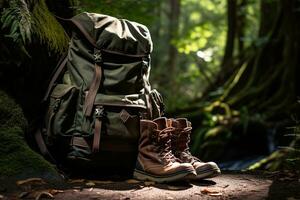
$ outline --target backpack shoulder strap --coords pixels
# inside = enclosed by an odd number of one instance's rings
[[[45,95],[43,98],[42,102],[46,102],[49,96],[51,91],[59,76],[65,67],[67,62],[67,59],[68,57],[66,53],[62,58],[60,62],[58,64],[55,70],[54,69],[54,74],[51,79],[49,83],[49,85]]]

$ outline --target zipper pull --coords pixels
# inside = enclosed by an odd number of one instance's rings
[[[61,99],[56,99],[54,103],[53,109],[53,113],[54,112],[58,111],[59,107],[60,107]]]

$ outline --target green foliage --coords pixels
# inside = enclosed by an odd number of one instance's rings
[[[274,152],[265,158],[254,164],[247,169],[250,170],[267,170],[271,171],[284,170],[289,170],[296,171],[300,169],[300,121],[294,118],[296,125],[295,127],[288,128],[289,131],[290,129],[290,133],[284,135],[287,137],[290,137],[292,140],[289,146],[280,147]]]
[[[24,43],[24,45],[27,41],[30,42],[31,40],[31,31],[32,21],[30,11],[29,11],[27,3],[23,0],[13,0],[9,1],[9,8],[4,9],[4,10],[1,17],[2,29],[9,28],[10,30],[8,35],[5,36],[12,38],[14,42],[19,43]]]
[[[81,12],[85,11],[105,14],[114,16],[118,18],[124,18],[135,21],[147,25],[151,25],[155,16],[153,10],[159,5],[159,1],[157,0],[121,0],[123,1],[115,0],[101,0],[97,1],[91,0],[79,0],[80,4],[79,12]]]
[[[62,26],[58,22],[50,11],[49,11],[45,0],[10,0],[8,6],[8,7],[3,9],[1,19],[1,27],[4,31],[5,35],[7,39],[11,39],[14,44],[17,44],[18,48],[22,49],[24,53],[28,54],[26,50],[26,46],[32,43],[37,40],[33,40],[33,36],[37,36],[39,42],[48,46],[49,50],[56,53],[60,53],[64,52],[67,46],[68,42],[68,37],[65,32]]]

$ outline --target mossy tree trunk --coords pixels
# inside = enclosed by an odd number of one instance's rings
[[[58,59],[65,49],[65,45],[68,44],[68,39],[63,28],[53,14],[64,17],[70,17],[73,10],[70,6],[70,1],[42,0],[27,1],[20,0],[0,1],[1,20],[0,25],[1,28],[0,37],[0,123],[0,188],[5,187],[9,182],[13,185],[15,180],[36,177],[40,177],[47,180],[58,181],[63,180],[56,169],[40,155],[32,150],[28,145],[34,141],[25,141],[25,135],[33,135],[31,123],[39,111],[39,105],[42,97],[47,86],[49,76],[54,68]],[[5,11],[9,11],[8,15],[4,15]]]
[[[221,70],[214,85],[206,91],[206,95],[217,88],[222,87],[224,91],[221,96],[213,100],[204,95],[203,99],[213,101],[218,105],[222,102],[231,108],[236,109],[243,107],[247,108],[251,113],[263,113],[266,118],[287,117],[291,112],[295,112],[297,97],[300,93],[300,88],[298,75],[300,68],[300,59],[299,55],[300,45],[300,27],[299,23],[300,17],[300,13],[296,10],[300,8],[299,1],[295,0],[288,0],[284,1],[276,0],[274,1],[261,1],[260,11],[261,15],[258,39],[254,41],[252,46],[242,51],[236,56],[229,56],[225,54],[223,63],[226,63]],[[238,34],[234,34],[229,31],[228,34],[235,37],[239,37]],[[232,46],[232,42],[227,42],[228,45]],[[233,17],[227,19],[234,20]],[[236,48],[241,45],[235,45]],[[232,3],[235,1],[228,1]]]

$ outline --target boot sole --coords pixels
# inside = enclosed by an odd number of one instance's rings
[[[171,182],[176,181],[183,180],[187,179],[184,177],[188,176],[192,177],[193,175],[194,177],[196,176],[194,171],[182,171],[175,173],[167,175],[162,176],[158,175],[149,174],[144,171],[139,170],[135,169],[133,175],[133,177],[139,180],[146,181],[146,180],[153,181],[158,183]]]

